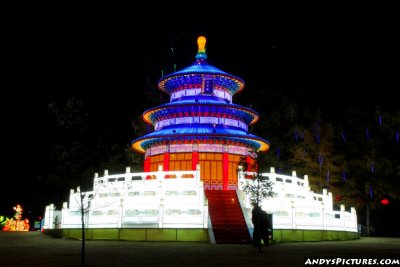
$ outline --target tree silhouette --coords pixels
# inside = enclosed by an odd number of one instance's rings
[[[46,186],[53,188],[55,193],[54,198],[56,204],[61,204],[67,196],[58,192],[63,192],[68,193],[66,188],[74,188],[79,185],[82,190],[90,189],[92,185],[92,175],[96,170],[106,168],[112,170],[119,170],[131,165],[132,159],[132,152],[129,143],[124,143],[117,140],[113,131],[95,119],[83,100],[75,98],[69,98],[68,100],[49,104],[49,109],[54,117],[53,137],[51,149],[51,154],[49,175],[46,180]]]

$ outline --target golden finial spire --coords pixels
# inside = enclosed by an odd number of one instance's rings
[[[206,38],[203,36],[199,36],[197,40],[198,48],[198,52],[206,53],[205,52]]]
[[[203,36],[199,36],[197,40],[198,48],[198,52],[196,56],[197,61],[198,60],[203,59],[207,59],[206,49],[205,48],[206,42],[206,38]]]

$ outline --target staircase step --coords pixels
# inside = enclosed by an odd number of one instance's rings
[[[237,198],[236,191],[230,190],[206,190],[205,194],[208,200],[209,211],[216,243],[250,243],[251,239],[245,222],[240,204]]]

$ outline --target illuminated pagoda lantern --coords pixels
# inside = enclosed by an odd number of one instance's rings
[[[92,191],[82,193],[79,187],[70,191],[69,202],[64,202],[62,210],[57,210],[53,204],[46,206],[43,228],[50,231],[61,228],[64,236],[81,237],[83,207],[87,210],[83,221],[85,228],[90,229],[91,239],[111,239],[145,241],[208,241],[214,243],[251,243],[252,224],[250,199],[242,190],[245,183],[251,182],[244,172],[238,172],[238,165],[244,157],[249,165],[255,164],[257,152],[268,151],[269,142],[248,132],[248,127],[258,121],[258,113],[252,109],[232,103],[232,96],[244,89],[244,80],[208,64],[204,37],[198,37],[199,48],[193,65],[163,77],[158,82],[159,89],[170,95],[170,102],[144,111],[144,121],[154,126],[154,131],[132,141],[133,149],[145,154],[144,172],[131,173],[129,166],[124,174],[111,174],[105,169],[103,177],[95,172]],[[260,173],[275,185],[273,189],[278,195],[270,199],[264,199],[260,206],[268,208],[268,213],[274,216],[272,230],[280,231],[270,235],[282,240],[296,240],[298,236],[303,241],[308,235],[315,242],[315,231],[341,231],[341,235],[320,233],[321,238],[333,236],[346,239],[357,236],[357,217],[354,207],[347,213],[343,204],[338,212],[333,210],[332,194],[325,189],[321,195],[311,191],[307,175],[303,179],[297,177],[295,171],[290,176],[279,174],[271,166],[271,173]],[[311,231],[310,236],[304,231]]]
[[[197,41],[198,45],[198,51],[195,62],[190,66],[161,78],[158,83],[158,89],[170,95],[170,102],[147,110],[143,114],[145,122],[154,126],[154,131],[137,139],[132,142],[132,149],[145,154],[144,172],[158,171],[160,165],[164,171],[191,170],[196,170],[196,165],[200,165],[201,180],[203,181],[205,189],[218,190],[236,190],[238,186],[237,170],[240,159],[245,157],[247,162],[251,165],[255,163],[257,152],[269,150],[269,142],[248,132],[249,126],[257,122],[259,118],[258,113],[253,109],[232,103],[233,95],[243,90],[245,85],[244,81],[240,78],[225,72],[207,63],[207,56],[205,47],[206,37],[200,36]]]

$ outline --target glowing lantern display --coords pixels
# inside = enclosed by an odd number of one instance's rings
[[[6,221],[4,226],[2,230],[5,231],[28,231],[29,229],[29,220],[27,219],[23,220],[22,217],[23,209],[21,205],[17,204],[14,208],[15,212],[14,218],[8,219]]]

